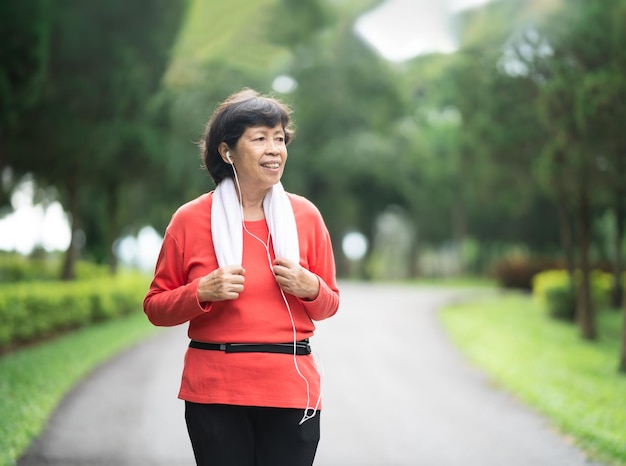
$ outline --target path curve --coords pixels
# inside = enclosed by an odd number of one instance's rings
[[[335,317],[319,323],[313,346],[320,356],[325,371],[324,411],[322,415],[322,435],[315,466],[577,466],[592,465],[583,454],[551,429],[545,420],[494,386],[485,375],[473,368],[451,344],[439,325],[436,312],[442,305],[467,296],[470,291],[380,284],[341,283],[342,305]],[[183,418],[184,403],[176,398],[183,357],[187,342],[184,326],[166,330],[121,354],[97,369],[67,396],[53,415],[43,434],[19,462],[17,466],[192,466],[194,462]]]

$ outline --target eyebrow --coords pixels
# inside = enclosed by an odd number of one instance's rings
[[[261,132],[265,134],[266,134],[270,133],[275,135],[280,134],[284,135],[285,133],[284,129],[278,129],[274,131],[272,130],[275,128],[263,127],[265,126],[260,126],[258,127],[252,127],[253,133],[256,132]]]

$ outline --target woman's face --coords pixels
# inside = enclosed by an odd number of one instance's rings
[[[286,149],[284,129],[280,123],[276,127],[258,126],[247,128],[238,141],[234,150],[230,151],[233,162],[236,169],[240,184],[244,186],[243,190],[254,190],[265,191],[280,181],[288,154]]]

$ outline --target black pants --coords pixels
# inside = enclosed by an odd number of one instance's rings
[[[197,465],[202,466],[312,466],[320,436],[320,414],[300,425],[303,414],[303,409],[251,407],[229,405],[201,404],[186,402],[185,418]]]

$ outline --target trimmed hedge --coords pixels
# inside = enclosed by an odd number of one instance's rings
[[[65,331],[128,314],[140,307],[149,284],[147,276],[136,273],[70,282],[24,282],[0,285],[0,351],[4,352],[14,347],[43,339]]]
[[[550,316],[561,320],[574,321],[576,314],[576,296],[575,287],[570,282],[567,270],[548,270],[535,275],[533,279],[533,296],[540,304],[546,308]],[[595,304],[600,307],[605,307],[609,302],[610,295],[614,280],[612,274],[598,270],[593,270],[590,277],[592,298]],[[580,270],[575,273],[575,281],[580,282]]]
[[[51,281],[58,282],[62,266],[62,256],[54,254],[48,254],[41,256],[28,257],[15,253],[0,252],[0,283],[13,283],[37,281]],[[108,266],[104,264],[98,264],[83,260],[78,260],[75,265],[75,272],[78,280],[85,280],[106,277],[110,275]]]

